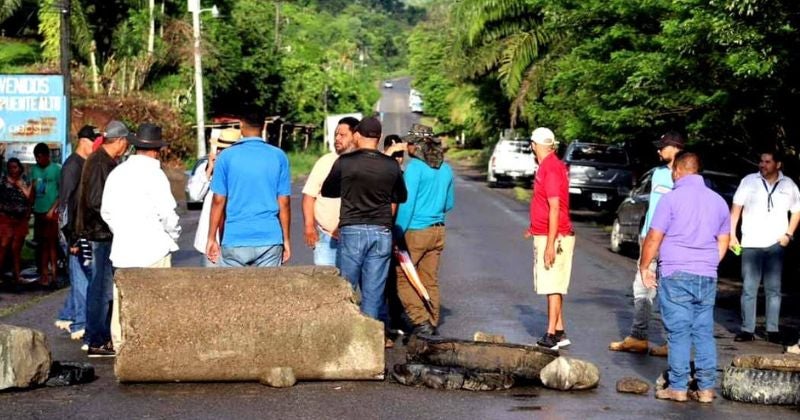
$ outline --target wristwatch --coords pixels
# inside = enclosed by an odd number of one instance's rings
[[[785,233],[785,235],[788,239],[789,241],[793,241],[794,239],[793,235],[789,234],[790,233]]]

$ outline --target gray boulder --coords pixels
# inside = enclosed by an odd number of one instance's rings
[[[543,385],[549,388],[561,390],[578,390],[594,388],[598,385],[600,377],[599,370],[596,365],[586,361],[561,356],[557,358],[544,367],[540,373],[540,378]]]
[[[0,324],[0,390],[12,388],[25,388],[45,383],[48,379],[52,360],[46,337],[41,331],[4,324]]]
[[[277,388],[285,388],[294,386],[296,382],[296,379],[292,368],[288,367],[277,367],[269,369],[260,377],[259,381],[261,384]]]

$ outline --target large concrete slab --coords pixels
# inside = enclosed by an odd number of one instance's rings
[[[384,372],[383,324],[360,314],[351,286],[332,268],[305,266],[273,268],[213,268],[121,269],[116,272],[115,281],[119,291],[120,315],[123,343],[120,347],[115,363],[116,377],[123,382],[174,381],[256,381],[272,368],[290,367],[298,380],[382,379]]]

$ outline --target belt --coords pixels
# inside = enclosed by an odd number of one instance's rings
[[[438,222],[428,226],[431,227],[444,227],[445,225],[445,223],[443,222]]]

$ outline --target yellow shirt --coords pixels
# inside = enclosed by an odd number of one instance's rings
[[[320,195],[322,185],[330,172],[334,163],[338,158],[338,153],[331,152],[318,159],[311,172],[302,191],[303,194],[316,198],[314,209],[314,216],[317,224],[321,229],[329,234],[338,228],[341,202],[341,198],[327,198]]]

